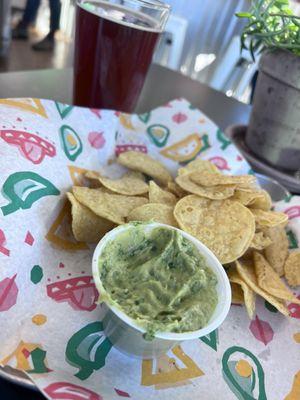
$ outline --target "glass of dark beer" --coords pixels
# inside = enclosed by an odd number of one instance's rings
[[[158,0],[77,0],[74,71],[73,101],[75,105],[96,108],[105,108],[128,112],[132,112],[135,107],[145,79],[159,35],[163,30],[171,8],[166,4]]]

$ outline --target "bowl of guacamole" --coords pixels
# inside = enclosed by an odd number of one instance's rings
[[[124,352],[139,356],[159,356],[180,341],[194,339],[208,334],[223,322],[229,310],[231,299],[230,285],[223,267],[209,249],[192,236],[176,228],[159,223],[131,222],[114,229],[104,236],[96,248],[93,258],[93,274],[95,283],[100,295],[100,302],[104,303],[107,311],[103,321],[105,332],[115,346]]]

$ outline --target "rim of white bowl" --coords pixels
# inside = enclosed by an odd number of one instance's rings
[[[152,222],[143,222],[138,224],[138,227],[145,226],[145,229],[153,229],[157,227],[164,227],[168,229],[179,231],[185,237],[195,244],[199,251],[205,258],[208,266],[217,276],[218,282],[217,286],[218,302],[215,310],[207,325],[199,330],[181,333],[167,332],[157,332],[154,338],[168,340],[181,341],[195,339],[209,334],[221,325],[225,319],[229,311],[231,303],[231,289],[228,277],[224,268],[215,255],[201,242],[193,236],[182,230],[162,223]],[[106,292],[101,281],[99,272],[98,261],[102,251],[108,242],[121,233],[137,225],[133,223],[129,223],[119,226],[108,232],[99,242],[94,251],[92,262],[92,271],[95,284],[97,289],[100,294],[100,303],[101,301],[101,293]],[[144,334],[147,330],[140,326],[136,321],[121,310],[120,307],[106,301],[104,301],[107,306],[114,314],[131,327]]]

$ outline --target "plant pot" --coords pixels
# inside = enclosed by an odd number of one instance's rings
[[[260,61],[258,78],[255,91],[252,111],[246,137],[246,145],[259,157],[273,166],[292,171],[300,170],[300,57],[286,51],[275,51],[263,54]]]

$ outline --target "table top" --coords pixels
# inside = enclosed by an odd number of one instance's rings
[[[232,124],[242,123],[247,124],[249,117],[251,107],[225,95],[201,83],[172,70],[154,64],[151,67],[137,107],[137,112],[146,112],[175,98],[183,97],[192,103],[195,107],[199,108],[223,130],[228,126]],[[38,98],[51,99],[72,105],[72,68],[56,70],[53,69],[17,72],[4,73],[0,74],[0,98],[17,97],[33,97]]]
[[[194,105],[202,110],[210,118],[223,130],[229,125],[236,123],[247,123],[250,112],[250,107],[235,100],[202,84],[176,72],[157,65],[152,65],[149,72],[136,112],[146,112],[175,98],[184,97]],[[72,69],[63,69],[61,70],[43,70],[6,73],[0,74],[0,98],[15,97],[31,97],[51,99],[65,103],[72,104]],[[40,393],[26,389],[0,379],[0,386],[1,400],[13,400],[15,399],[32,400],[45,399]]]

